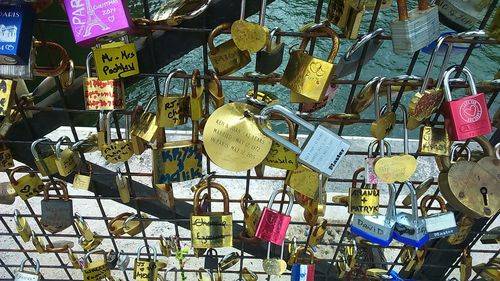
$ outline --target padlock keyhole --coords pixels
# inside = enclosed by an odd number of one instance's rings
[[[487,207],[488,203],[488,197],[487,195],[488,191],[486,187],[482,187],[481,186],[480,191],[483,196],[483,201],[484,205],[486,205]]]

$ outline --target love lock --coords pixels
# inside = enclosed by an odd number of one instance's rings
[[[231,36],[238,49],[252,53],[255,53],[264,48],[269,40],[270,36],[268,28],[264,26],[265,17],[265,13],[267,5],[267,0],[261,0],[261,9],[262,15],[261,15],[259,24],[249,22],[245,20],[245,11],[246,1],[244,0],[241,3],[240,19],[234,22],[231,27]]]
[[[271,244],[270,242],[268,243],[267,252],[267,257],[266,259],[262,261],[262,265],[264,272],[265,272],[270,275],[276,276],[280,276],[281,275],[286,271],[287,267],[287,263],[283,260],[284,246],[284,240],[281,246],[280,258],[270,258],[270,252],[271,252],[270,248]]]
[[[21,261],[20,269],[16,272],[14,279],[16,281],[36,281],[41,280],[42,277],[40,273],[40,263],[38,259],[36,258],[31,258],[32,261],[34,261],[35,267],[35,272],[31,272],[23,270],[26,263],[26,262],[30,259],[26,258]]]
[[[72,225],[73,221],[73,205],[72,200],[69,199],[68,191],[64,182],[60,181],[57,181],[53,183],[49,182],[45,185],[44,190],[44,198],[41,202],[41,223],[44,229],[52,233],[56,233],[61,231],[67,228]],[[63,191],[63,195],[57,195],[58,199],[50,199],[49,194],[49,190],[57,190],[59,189]]]

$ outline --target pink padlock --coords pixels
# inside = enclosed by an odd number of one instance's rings
[[[456,100],[452,100],[451,91],[449,85],[449,78],[451,74],[459,70],[460,66],[456,65],[447,69],[447,70],[444,74],[444,94],[446,100],[443,105],[443,110],[445,118],[445,126],[451,140],[456,141],[469,139],[487,134],[492,132],[491,123],[484,93],[477,93],[475,85],[470,71],[465,66],[462,71],[466,76],[470,88],[471,96],[467,96]]]
[[[268,205],[264,209],[260,218],[257,228],[255,236],[260,239],[270,242],[277,245],[282,245],[286,235],[287,230],[291,220],[290,214],[292,210],[294,202],[294,195],[289,191],[285,191],[281,189],[274,191],[271,195]],[[288,195],[289,199],[289,203],[285,213],[284,214],[272,209],[271,208],[275,199],[278,193],[284,193]]]
[[[64,5],[74,37],[76,43],[85,47],[96,45],[98,37],[108,35],[112,36],[112,33],[127,31],[132,27],[127,5],[126,0],[64,0]]]

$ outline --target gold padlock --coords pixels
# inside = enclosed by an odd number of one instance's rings
[[[279,142],[273,141],[272,144],[271,149],[266,157],[262,162],[262,164],[268,166],[280,169],[290,170],[292,171],[298,169],[297,154],[296,154],[285,147]],[[284,116],[280,114],[276,114],[280,119],[284,119],[287,125],[288,129],[288,141],[296,145],[298,144],[298,140],[296,139],[294,131],[295,129],[293,122]]]
[[[12,187],[11,183],[7,182],[4,182],[0,183],[0,204],[3,204],[10,205],[14,204],[16,196],[17,196],[16,192]]]
[[[150,111],[151,106],[157,97],[155,96],[151,98],[143,109],[141,104],[137,105],[133,112],[132,119],[131,132],[132,142],[134,142],[134,137],[139,138],[149,143],[155,140],[158,127],[156,123],[156,114]]]
[[[95,235],[94,231],[93,233],[92,231],[87,223],[81,215],[77,212],[76,211],[74,222],[81,236],[86,240],[90,241],[90,240],[94,239]]]
[[[61,176],[65,177],[73,173],[80,163],[80,159],[78,153],[74,152],[69,145],[69,143],[67,149],[61,150],[62,141],[71,142],[70,138],[66,136],[61,136],[56,143],[55,150],[56,159],[55,161],[58,171]]]
[[[10,79],[0,79],[0,116],[7,116],[10,114],[14,97],[16,90],[17,81]]]
[[[84,174],[82,171],[82,167],[84,164],[84,162],[80,162],[79,166],[73,180],[73,188],[85,190],[88,190],[91,184],[92,178],[92,166],[91,164],[87,162],[87,171],[88,175]],[[74,146],[70,149],[74,150],[78,150],[77,146]]]
[[[260,219],[261,213],[261,209],[258,204],[253,202],[249,203],[247,207],[245,207],[245,201],[247,200],[252,201],[253,199],[250,194],[246,193],[242,197],[240,201],[240,206],[244,216],[245,227],[246,225],[245,232],[246,236],[250,238],[255,236],[256,229]]]
[[[42,176],[54,175],[54,174],[58,173],[58,169],[57,169],[55,152],[52,146],[48,146],[48,151],[46,150],[40,153],[37,149],[38,145],[44,142],[53,142],[48,138],[41,138],[34,141],[31,146],[31,151],[34,157],[36,165],[38,169]],[[39,155],[42,154],[42,156]]]
[[[30,238],[31,240],[32,231],[30,226],[24,217],[21,216],[19,210],[15,209],[14,212],[14,218],[16,225],[17,230],[20,236],[24,242],[29,242]]]
[[[156,248],[147,246],[141,246],[137,251],[137,256],[134,263],[134,269],[133,278],[138,281],[156,281],[158,277],[158,272],[159,268],[157,258],[157,253]],[[141,249],[149,248],[153,253],[153,261],[148,256],[148,259],[140,259]]]
[[[101,151],[102,155],[107,162],[112,163],[119,163],[124,162],[130,159],[133,155],[132,145],[129,138],[128,122],[128,118],[126,118],[126,126],[125,139],[120,138],[118,139],[112,139],[111,134],[111,124],[110,122],[113,115],[114,111],[107,112],[106,123],[106,143],[102,146]],[[119,137],[122,134],[118,133]]]
[[[165,82],[164,86],[163,93],[157,97],[157,110],[156,125],[159,127],[172,127],[187,123],[188,95],[188,91],[189,79],[183,78],[184,81],[183,86],[183,90],[181,95],[173,95],[170,91],[171,82],[175,75],[179,74],[186,75],[188,74],[182,69],[175,69],[169,73]]]
[[[45,249],[46,247],[41,237],[36,235],[34,231],[32,231],[31,234],[32,239],[31,240],[33,245],[38,253],[41,254],[45,252],[46,252]]]
[[[231,29],[232,23],[223,23],[212,30],[208,38],[209,54],[208,54],[211,62],[217,74],[222,76],[231,74],[237,71],[245,66],[250,63],[251,60],[249,51],[242,51],[236,46],[235,42],[231,39],[217,46],[214,45],[214,39],[223,32]]]
[[[133,214],[128,217],[127,217],[123,223],[123,228],[124,232],[131,236],[134,236],[147,228],[151,223],[152,222],[146,214]]]
[[[206,72],[206,74],[210,79],[208,83],[208,89],[210,96],[210,100],[214,108],[216,109],[224,105],[225,101],[225,97],[221,81],[220,80],[215,72],[211,70],[210,70]]]
[[[314,200],[318,199],[323,189],[327,179],[316,172],[301,164],[299,164],[297,169],[290,171],[287,175],[286,180],[286,184],[296,191],[303,195],[308,197]]]
[[[447,240],[448,243],[452,245],[457,245],[463,243],[469,235],[470,232],[474,223],[474,220],[470,218],[465,215],[462,215],[457,221],[458,233],[456,234],[450,235]]]
[[[161,203],[166,206],[170,208],[174,208],[175,204],[175,200],[173,192],[173,188],[172,184],[155,184],[154,187],[158,198]]]
[[[191,93],[189,98],[190,102],[190,109],[191,119],[195,121],[200,121],[202,117],[203,113],[203,104],[204,90],[200,78],[200,73],[199,69],[194,69],[192,74],[191,83]]]
[[[460,259],[460,281],[467,281],[470,279],[472,272],[472,258],[470,255],[468,248],[465,248]]]
[[[32,197],[39,194],[43,189],[44,185],[42,180],[37,173],[33,171],[30,167],[26,166],[20,166],[11,170],[8,176],[11,184],[14,189],[19,197],[23,200],[27,200]],[[22,173],[24,172],[29,174],[23,176],[18,179],[15,179],[14,176],[16,173]]]
[[[294,92],[314,101],[320,101],[325,95],[335,71],[335,67],[333,61],[336,56],[339,49],[340,40],[334,30],[324,24],[320,25],[314,26],[307,30],[307,33],[320,32],[325,32],[331,38],[333,46],[328,57],[327,61],[320,60],[305,53],[305,50],[310,40],[310,37],[304,37],[298,50],[293,50],[281,80],[281,84]]]
[[[438,155],[449,156],[450,149],[451,143],[445,128],[438,128],[427,125],[422,126],[420,131],[419,148],[418,152],[427,155]]]
[[[128,182],[128,176],[123,176],[121,172],[120,168],[116,168],[117,174],[115,179],[120,198],[123,203],[127,203],[130,202],[130,194]]]
[[[125,232],[124,227],[124,223],[127,218],[133,215],[133,213],[127,212],[118,215],[112,219],[108,222],[107,227],[110,233],[114,236],[120,236],[124,234]]]
[[[68,248],[68,250],[67,254],[68,258],[74,269],[81,269],[81,266],[78,257],[73,252],[71,248]]]
[[[85,254],[83,258],[83,263],[82,268],[83,272],[84,280],[89,281],[96,281],[108,278],[112,275],[105,259],[94,259],[92,262],[88,263],[88,259],[91,254],[102,253],[106,253],[101,250],[94,250]]]
[[[309,245],[312,247],[316,247],[323,239],[326,232],[327,223],[328,223],[326,219],[320,219],[312,229],[312,231],[311,235],[309,239]]]
[[[356,186],[358,181],[357,179],[359,175],[365,171],[364,167],[357,169],[353,175],[351,188],[349,190],[349,200],[348,211],[350,214],[369,215],[378,215],[379,207],[379,191],[376,184],[373,185],[369,184],[372,188],[367,188],[364,182],[360,188]]]

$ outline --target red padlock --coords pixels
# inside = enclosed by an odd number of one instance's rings
[[[277,245],[282,245],[286,235],[287,230],[291,220],[290,214],[293,207],[294,201],[294,195],[289,191],[285,191],[281,189],[274,191],[271,195],[268,205],[264,209],[260,218],[257,228],[255,236],[260,239],[270,242]],[[281,213],[271,208],[277,194],[284,192],[289,196],[289,203],[285,213]]]
[[[477,91],[470,71],[465,66],[462,71],[466,76],[470,88],[471,96],[467,96],[456,100],[452,100],[450,87],[449,86],[449,79],[450,75],[460,69],[459,65],[455,65],[447,69],[447,70],[444,74],[444,92],[446,101],[443,105],[443,110],[445,118],[445,126],[451,140],[456,141],[469,139],[487,134],[492,132],[491,123],[484,93],[477,93]]]

